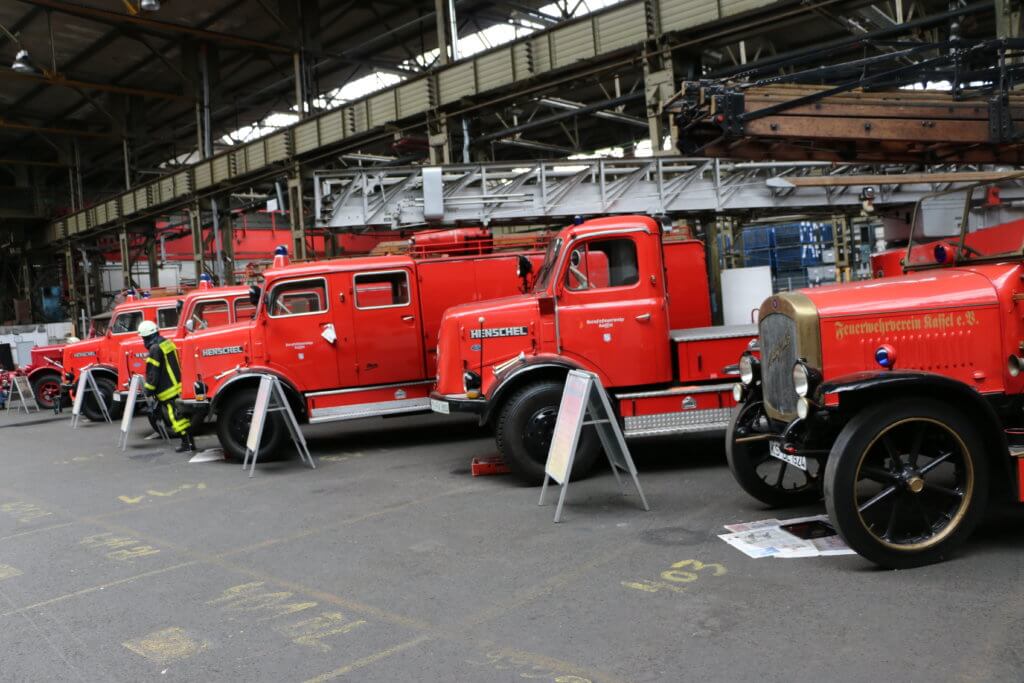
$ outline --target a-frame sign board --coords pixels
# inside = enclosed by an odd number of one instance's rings
[[[626,492],[620,472],[629,474],[637,490],[644,510],[650,509],[639,482],[635,466],[607,394],[596,374],[584,371],[573,370],[568,373],[545,469],[545,474],[539,504],[543,506],[549,479],[561,485],[561,489],[554,519],[557,524],[560,520],[582,428],[591,425],[596,429],[612,470],[622,493]]]
[[[280,381],[275,375],[263,375],[259,385],[246,445],[246,450],[242,469],[249,468],[249,477],[253,476],[267,419],[269,413],[277,412],[282,413],[282,419],[289,432],[303,462],[315,469],[316,465],[307,445]]]

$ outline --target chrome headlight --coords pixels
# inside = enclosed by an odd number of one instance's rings
[[[810,401],[805,397],[800,397],[797,402],[797,414],[800,419],[806,419],[810,412]]]
[[[807,367],[802,362],[798,362],[793,366],[792,375],[793,383],[796,394],[800,397],[806,397],[810,390],[810,379]]]
[[[759,362],[751,353],[744,353],[741,357],[738,364],[741,382],[745,385],[749,386],[757,379],[760,371]]]

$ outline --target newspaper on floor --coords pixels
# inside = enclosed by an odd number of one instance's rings
[[[719,535],[721,539],[750,557],[755,558],[769,557],[790,558],[845,555],[854,553],[837,534],[825,515],[784,520],[769,519],[752,522],[724,525],[730,533]]]

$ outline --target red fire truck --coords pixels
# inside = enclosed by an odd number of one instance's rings
[[[1020,398],[1024,387],[1024,303],[1022,260],[1024,220],[971,233],[965,230],[974,192],[969,192],[960,237],[920,249],[912,241],[906,252],[906,275],[865,282],[816,288],[772,296],[760,307],[760,354],[744,353],[740,362],[742,383],[734,389],[740,402],[727,435],[728,462],[737,482],[753,497],[772,506],[813,503],[823,496],[833,525],[854,550],[879,565],[898,569],[944,560],[976,527],[991,493],[1024,502],[1024,415]]]
[[[183,398],[197,412],[215,415],[219,440],[229,456],[242,458],[258,384],[264,374],[280,377],[299,420],[317,423],[430,411],[428,395],[436,365],[434,342],[443,311],[454,304],[509,295],[524,289],[529,281],[528,272],[541,262],[544,239],[535,235],[502,244],[477,227],[414,236],[407,255],[350,258],[302,264],[288,264],[286,254],[279,255],[252,296],[259,304],[253,320],[187,335],[179,347],[185,384]],[[286,429],[274,414],[269,418],[261,444],[261,457],[278,449]]]
[[[249,322],[256,308],[250,301],[249,288],[244,286],[212,287],[208,275],[200,279],[199,287],[177,301],[179,313],[177,327],[171,332],[161,333],[179,345],[187,335],[209,329],[215,329],[240,321]],[[127,336],[119,345],[117,368],[117,392],[112,399],[119,402],[127,392],[132,374],[144,375],[148,351],[138,334]]]
[[[63,349],[63,359],[62,363],[66,390],[73,393],[75,383],[82,370],[87,367],[93,369],[98,389],[110,413],[114,416],[118,413],[118,407],[113,400],[118,380],[118,363],[121,359],[120,346],[122,342],[131,340],[133,334],[137,336],[138,325],[144,320],[155,321],[163,334],[173,334],[178,322],[177,297],[139,298],[129,295],[126,301],[116,307],[112,313],[111,322],[101,336],[66,345]],[[89,420],[98,421],[104,418],[96,398],[90,393],[83,399],[82,412]]]
[[[712,327],[704,248],[700,241],[662,239],[662,226],[647,216],[624,216],[589,220],[563,229],[550,245],[531,292],[520,296],[455,307],[447,311],[441,325],[437,386],[431,397],[435,412],[471,412],[495,427],[498,449],[514,474],[527,483],[541,483],[566,373],[573,368],[592,370],[612,393],[627,438],[725,429],[733,406],[732,379],[726,366],[734,365],[737,354],[748,347],[756,331],[755,326]],[[595,431],[585,429],[574,472],[583,474],[599,451]]]

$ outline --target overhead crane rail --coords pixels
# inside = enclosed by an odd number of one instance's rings
[[[709,158],[655,157],[644,159],[612,159],[464,164],[435,167],[410,166],[315,173],[315,220],[318,227],[340,229],[368,226],[395,228],[436,224],[566,221],[577,215],[639,214],[680,216],[704,212],[740,212],[748,210],[824,210],[861,205],[861,191],[872,187],[876,206],[912,204],[921,197],[960,182],[977,182],[979,172],[970,168],[935,167],[904,179],[898,166],[877,167],[861,164],[834,164],[826,162],[731,162]],[[1019,195],[1021,188],[1003,190],[1007,198]],[[984,175],[995,180],[1006,174]]]

